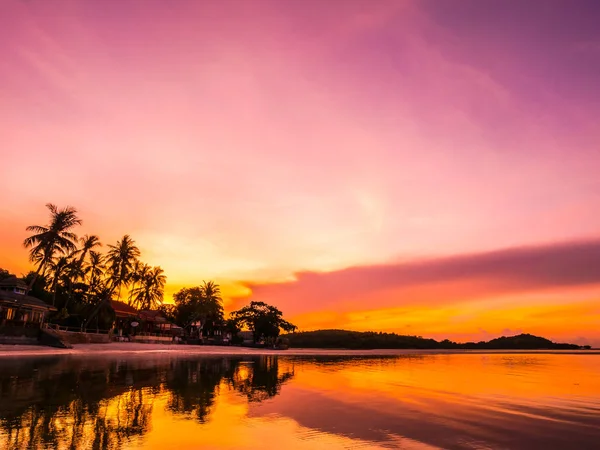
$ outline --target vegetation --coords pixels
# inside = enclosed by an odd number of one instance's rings
[[[58,313],[50,319],[54,322],[71,326],[93,324],[102,328],[112,323],[110,300],[122,300],[123,288],[129,289],[128,303],[140,309],[151,309],[156,308],[163,303],[166,278],[162,268],[149,266],[140,261],[141,252],[132,238],[127,234],[113,245],[109,245],[106,254],[100,252],[102,244],[98,235],[77,236],[76,228],[82,224],[77,209],[70,206],[61,209],[52,204],[46,204],[50,218],[46,225],[32,225],[26,228],[32,234],[24,240],[23,244],[29,251],[29,258],[35,268],[24,278],[28,285],[28,293],[53,305],[58,309]],[[7,271],[0,268],[0,279],[12,275]]]
[[[371,349],[498,349],[580,349],[580,346],[573,344],[554,343],[547,339],[527,334],[522,334],[517,336],[497,338],[487,342],[480,342],[456,343],[448,340],[440,341],[414,336],[399,335],[394,333],[360,332],[341,330],[320,330],[316,331],[303,332],[286,335],[293,347],[308,348]]]
[[[193,327],[206,337],[228,331],[234,336],[245,327],[254,332],[255,341],[272,342],[279,336],[280,330],[293,331],[296,327],[283,319],[281,311],[274,307],[257,301],[235,312],[226,320],[219,285],[212,281],[204,282],[199,286],[182,289],[173,296],[174,304],[163,304],[165,287],[167,279],[162,267],[153,267],[140,260],[141,252],[132,237],[126,234],[114,244],[108,244],[106,253],[101,252],[102,243],[97,235],[76,236],[76,228],[82,224],[77,209],[70,206],[61,209],[52,204],[46,204],[49,214],[48,224],[28,226],[27,231],[34,233],[26,238],[23,244],[29,251],[30,260],[34,265],[34,270],[25,276],[29,294],[55,306],[58,312],[49,318],[51,322],[72,327],[88,328],[92,326],[105,329],[111,328],[114,321],[114,312],[110,304],[111,300],[124,301],[138,310],[160,310],[166,318],[188,331]],[[0,280],[13,275],[0,267]]]
[[[37,278],[51,263],[55,255],[64,255],[73,254],[76,250],[76,246],[77,236],[71,231],[75,226],[81,225],[82,221],[78,218],[76,209],[69,206],[61,210],[54,205],[49,203],[46,206],[50,212],[50,223],[44,226],[38,225],[32,225],[27,227],[27,231],[35,233],[25,239],[24,246],[30,249],[30,260],[37,264],[37,268],[29,286],[30,291]]]
[[[293,333],[297,327],[284,319],[281,311],[274,306],[256,300],[232,313],[226,320],[219,285],[210,280],[199,286],[182,289],[173,296],[174,304],[163,304],[166,277],[162,268],[149,266],[140,260],[141,252],[132,238],[127,234],[115,243],[107,246],[108,251],[104,254],[99,251],[102,245],[97,235],[86,235],[80,238],[74,232],[82,223],[77,210],[70,206],[61,209],[48,203],[49,220],[47,225],[32,225],[26,228],[31,234],[23,243],[35,268],[23,278],[28,286],[28,293],[55,306],[59,312],[49,319],[55,323],[71,326],[89,326],[94,323],[100,328],[111,328],[115,315],[110,306],[110,300],[124,300],[137,309],[160,310],[166,318],[188,331],[193,328],[205,337],[230,331],[234,339],[241,330],[251,330],[254,343],[274,344],[282,340],[280,332]],[[317,331],[287,334],[282,339],[296,347],[319,348],[378,349],[578,349],[578,345],[554,343],[546,339],[526,334],[510,337],[504,337],[485,342],[456,343],[448,340],[440,341],[414,336],[405,336],[392,333],[358,332],[339,330],[321,330]],[[12,275],[8,271],[0,268],[0,280]]]
[[[205,282],[200,286],[189,288],[183,288],[173,296],[174,304],[170,305],[163,305],[161,309],[167,318],[183,328],[188,329],[195,323],[199,322],[201,328],[205,334],[211,334],[217,329],[224,325],[224,310],[219,286],[213,282]]]
[[[254,343],[262,342],[274,344],[282,329],[288,333],[294,331],[297,327],[284,319],[281,311],[275,307],[262,302],[252,301],[249,305],[231,313],[232,323],[235,328],[240,328],[244,327],[252,331]]]

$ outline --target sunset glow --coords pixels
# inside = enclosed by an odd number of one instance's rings
[[[478,1],[261,0],[179,1],[156,0],[78,1],[0,1],[0,267],[21,274],[32,269],[23,243],[28,225],[47,222],[46,203],[76,206],[84,225],[76,232],[98,234],[105,246],[130,233],[148,264],[162,266],[168,279],[166,301],[179,289],[213,279],[221,285],[227,312],[254,298],[278,306],[300,330],[327,328],[388,331],[464,342],[526,332],[557,340],[600,346],[600,39],[598,2],[558,2],[551,8],[535,7],[536,2],[504,1],[491,8]]]

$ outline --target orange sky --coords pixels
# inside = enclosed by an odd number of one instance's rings
[[[161,1],[81,2],[77,1],[0,3],[0,215],[0,266],[20,273],[28,270],[26,251],[21,246],[27,224],[46,223],[45,202],[77,206],[85,223],[80,232],[98,234],[108,244],[128,233],[139,243],[146,263],[162,266],[168,276],[168,296],[181,287],[212,279],[222,283],[228,309],[252,298],[275,303],[303,329],[327,327],[397,331],[426,336],[476,339],[524,331],[559,339],[600,344],[600,161],[598,123],[600,104],[597,8],[552,6],[539,11],[511,1],[496,10],[467,1],[450,8],[442,2],[348,0],[342,3],[311,1]]]

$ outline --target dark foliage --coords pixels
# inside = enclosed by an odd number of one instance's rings
[[[481,342],[457,343],[447,340],[439,342],[433,339],[428,339],[416,336],[399,335],[394,333],[360,332],[341,330],[320,330],[316,331],[295,333],[286,335],[289,340],[291,346],[298,348],[332,348],[355,349],[488,349],[492,350],[523,349],[580,349],[581,347],[575,344],[555,343],[547,339],[527,334],[522,334],[517,336],[497,338],[487,342]]]

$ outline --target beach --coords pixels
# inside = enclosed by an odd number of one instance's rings
[[[72,349],[63,349],[44,346],[30,345],[0,345],[0,358],[11,357],[65,355],[87,356],[94,355],[115,355],[119,356],[168,354],[173,355],[213,356],[218,355],[227,356],[246,355],[251,356],[270,355],[293,356],[388,356],[434,354],[461,354],[466,353],[491,354],[503,353],[510,354],[547,353],[593,355],[600,355],[600,350],[457,350],[449,350],[439,349],[435,350],[407,349],[377,349],[359,350],[337,349],[297,348],[285,350],[231,346],[192,345],[127,343],[110,343],[108,344],[74,344]]]

